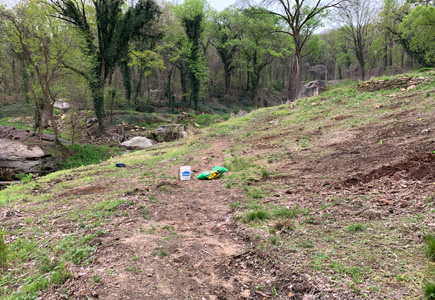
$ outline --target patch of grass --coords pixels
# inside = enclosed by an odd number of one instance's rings
[[[298,208],[296,207],[290,208],[282,207],[278,207],[272,210],[272,216],[275,218],[295,218],[300,212]]]
[[[330,266],[336,273],[342,274],[346,274],[352,278],[352,281],[357,282],[362,282],[364,278],[366,275],[365,271],[361,268],[357,266],[347,266],[340,262],[332,262]]]
[[[224,164],[224,167],[228,169],[230,171],[236,172],[245,170],[255,166],[253,162],[253,158],[248,157],[232,156],[231,158],[226,160]]]
[[[435,234],[430,234],[426,233],[424,235],[425,253],[428,258],[432,261],[435,262]]]
[[[347,231],[352,233],[361,232],[365,231],[366,227],[366,226],[360,223],[356,223],[358,224],[353,224],[348,226],[346,229]]]
[[[260,210],[254,210],[248,211],[243,214],[242,220],[245,222],[255,221],[260,220],[265,220],[270,218],[270,214],[268,210],[262,209]]]
[[[101,280],[101,276],[97,275],[94,275],[92,278],[94,283],[99,283]]]
[[[244,193],[245,191],[246,196],[250,197],[254,199],[260,199],[265,197],[262,190],[260,188],[256,187],[249,187],[245,186],[244,189]]]
[[[71,145],[67,147],[69,151],[72,151],[73,154],[68,157],[64,162],[59,164],[59,169],[69,169],[93,164],[97,164],[110,158],[121,153],[124,151],[122,148],[106,146],[90,145],[74,145],[74,149],[71,150]]]
[[[269,178],[271,174],[268,170],[263,168],[262,170],[261,168],[261,176],[264,180],[265,179]]]
[[[22,183],[27,183],[33,180],[34,178],[34,174],[31,173],[27,174],[19,173],[21,174],[17,174],[16,176],[21,182]]]
[[[427,300],[435,300],[435,282],[433,281],[425,281],[423,284],[422,290],[425,297],[424,299]]]
[[[149,219],[150,217],[150,213],[149,209],[145,208],[140,211],[142,215],[143,218],[145,219]]]
[[[238,202],[231,202],[229,205],[229,206],[231,209],[235,209],[241,207],[242,204],[239,200]]]
[[[5,242],[4,239],[4,232],[0,230],[0,268],[1,270],[5,270],[7,269],[8,253],[8,247]]]
[[[165,257],[169,256],[169,253],[165,250],[163,246],[159,246],[155,248],[154,249],[151,253],[151,256],[154,256]]]
[[[111,201],[109,200],[105,200],[107,201],[100,202],[96,207],[97,210],[108,211],[106,212],[111,212],[115,211],[118,207],[125,203],[125,200],[115,200]]]

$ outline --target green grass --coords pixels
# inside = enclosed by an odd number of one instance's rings
[[[277,207],[272,210],[272,216],[275,218],[293,218],[297,217],[300,212],[298,208],[296,207],[291,208],[281,207]]]
[[[431,261],[435,262],[435,234],[425,234],[424,237],[425,251],[426,255]]]
[[[159,246],[155,248],[154,249],[151,253],[151,256],[154,256],[165,257],[169,256],[169,254],[165,249],[163,246]]]
[[[352,233],[361,232],[365,231],[366,227],[365,225],[358,223],[357,224],[353,224],[348,226],[346,229],[348,232]]]
[[[261,209],[263,210],[256,210],[248,211],[244,213],[242,219],[244,222],[248,222],[260,220],[265,220],[270,218],[271,217],[269,211],[265,209]]]
[[[97,164],[101,162],[109,159],[113,156],[120,154],[123,150],[122,148],[106,146],[90,145],[74,145],[73,154],[68,157],[65,162],[59,164],[59,169],[69,169],[93,164]],[[68,150],[71,151],[71,146],[67,146]]]
[[[435,300],[435,281],[427,281],[423,283],[423,288],[422,286],[424,296],[425,298],[423,299],[428,300]]]
[[[4,239],[4,232],[0,230],[0,270],[4,270],[3,271],[7,269],[8,255],[8,247],[5,242]]]
[[[100,202],[96,207],[97,210],[108,211],[106,212],[111,212],[115,211],[119,206],[127,202],[124,200],[105,200],[107,201]]]

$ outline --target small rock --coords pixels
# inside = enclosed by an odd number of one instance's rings
[[[417,86],[414,85],[409,86],[406,90],[408,91],[415,88]]]
[[[398,95],[394,94],[390,94],[392,95],[389,95],[389,97],[396,97]]]
[[[431,130],[429,129],[424,129],[424,131],[423,129],[421,133],[423,134],[427,134],[431,133]]]
[[[407,89],[403,88],[402,87],[401,92],[407,91]]]
[[[376,109],[382,108],[384,106],[381,104],[376,104]]]
[[[147,273],[147,277],[153,277],[153,274],[149,273],[148,275]]]

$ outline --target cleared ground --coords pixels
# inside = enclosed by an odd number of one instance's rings
[[[114,158],[108,162],[52,174],[26,184],[15,186],[0,192],[0,200],[5,204],[0,210],[1,222],[10,251],[7,271],[3,271],[0,285],[5,299],[30,299],[34,295],[41,299],[397,299],[424,299],[422,285],[435,277],[434,265],[424,254],[423,235],[435,232],[435,110],[433,74],[426,73],[430,80],[421,86],[407,92],[391,91],[359,93],[352,87],[333,90],[316,98],[301,100],[293,104],[254,111],[245,117],[218,124],[191,138]],[[177,169],[183,165],[191,165],[196,175],[218,164],[231,170],[218,180],[177,182]],[[125,163],[127,168],[115,168],[117,162]]]

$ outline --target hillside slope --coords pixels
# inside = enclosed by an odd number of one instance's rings
[[[0,283],[4,299],[109,299],[424,299],[424,284],[435,278],[434,264],[425,257],[423,236],[435,232],[435,113],[435,73],[425,72],[429,80],[422,85],[408,91],[390,90],[360,93],[353,87],[336,88],[316,98],[302,99],[292,104],[257,110],[244,117],[217,124],[188,139],[125,155],[100,164],[54,173],[26,184],[17,185],[0,192],[0,215],[5,240],[9,249],[7,270],[3,271]],[[191,165],[196,175],[217,165],[226,166],[230,171],[219,180],[177,182],[177,169],[183,165]],[[124,162],[127,168],[115,168],[117,162]]]

